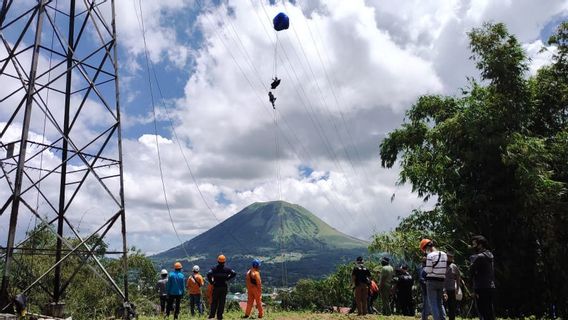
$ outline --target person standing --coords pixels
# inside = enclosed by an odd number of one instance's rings
[[[390,259],[387,257],[383,257],[381,260],[381,264],[382,266],[378,285],[380,294],[382,307],[382,311],[383,315],[388,316],[392,314],[391,304],[392,282],[394,275],[394,270],[390,263]]]
[[[454,320],[456,316],[457,304],[456,296],[461,280],[460,272],[458,266],[454,262],[454,254],[450,252],[447,253],[448,261],[448,267],[446,272],[445,287],[446,294],[445,294],[444,298],[447,309],[447,313],[449,320]]]
[[[217,259],[218,264],[210,269],[207,275],[208,282],[213,285],[212,301],[208,319],[214,319],[216,314],[218,320],[223,319],[224,307],[225,309],[226,296],[228,292],[228,286],[227,282],[235,277],[236,275],[235,271],[225,266],[226,258],[224,255],[219,255]]]
[[[473,288],[476,305],[478,310],[479,318],[483,320],[494,320],[495,318],[493,306],[493,291],[495,290],[494,269],[494,257],[489,248],[488,242],[486,238],[480,235],[472,237],[471,244],[476,253],[470,257],[471,267],[471,275],[473,282]]]
[[[445,320],[445,312],[443,306],[443,300],[445,276],[447,267],[447,256],[445,252],[437,250],[432,240],[428,239],[423,239],[420,243],[420,248],[423,252],[427,253],[426,262],[424,269],[426,273],[426,280],[427,298],[432,316],[434,320]]]
[[[401,266],[401,273],[398,277],[396,285],[397,298],[399,301],[398,305],[400,305],[401,313],[406,316],[413,316],[415,315],[412,297],[412,289],[414,282],[413,278],[408,271],[408,265],[404,264],[406,265]]]
[[[201,298],[202,294],[201,293],[201,289],[204,284],[204,279],[199,273],[200,269],[198,265],[194,265],[192,269],[193,274],[188,278],[187,283],[187,289],[189,294],[190,306],[190,312],[193,317],[195,314],[195,307],[197,307],[197,310],[200,316],[203,314],[203,310]]]
[[[368,299],[368,304],[367,302],[368,310],[368,314],[378,313],[378,312],[374,307],[374,303],[377,299],[379,295],[379,288],[377,284],[374,280],[371,280],[371,282],[369,286]]]
[[[352,283],[354,286],[354,292],[355,300],[357,308],[358,315],[366,315],[368,310],[367,302],[368,296],[368,287],[370,283],[371,274],[369,270],[364,266],[362,257],[357,257],[356,261],[356,265],[352,272]]]
[[[182,265],[179,261],[174,264],[174,271],[170,272],[167,283],[167,288],[168,298],[166,312],[166,317],[169,317],[173,307],[174,309],[174,320],[177,320],[179,316],[181,299],[185,292],[185,277],[182,271]]]
[[[158,293],[160,301],[160,316],[163,316],[166,310],[167,296],[168,298],[167,288],[168,276],[168,272],[166,269],[162,269],[160,273],[160,279],[157,281],[156,286],[156,290]]]
[[[429,315],[430,315],[430,310],[428,301],[427,297],[426,280],[426,273],[424,270],[424,268],[426,264],[426,256],[422,257],[422,261],[421,265],[418,269],[417,271],[418,275],[418,280],[420,285],[421,291],[422,301],[421,320],[427,320]]]
[[[259,259],[254,259],[252,262],[252,268],[248,270],[246,274],[247,300],[247,304],[244,318],[248,318],[250,316],[253,306],[254,302],[258,311],[258,318],[263,318],[262,295],[261,297],[262,291],[260,272],[259,269],[261,264]]]

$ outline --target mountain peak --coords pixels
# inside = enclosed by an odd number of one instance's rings
[[[283,250],[294,252],[298,251],[303,253],[314,252],[325,250],[365,248],[368,243],[346,235],[331,227],[302,206],[284,201],[270,201],[268,202],[255,202],[204,233],[184,243],[184,247],[192,255],[196,254],[215,255],[221,252],[229,255],[233,253],[243,255],[278,255]],[[157,255],[170,255],[176,253],[182,256],[183,249],[179,246]]]
[[[345,235],[328,225],[312,213],[301,206],[283,201],[270,201],[253,203],[216,226],[183,244],[185,251],[181,245],[151,257],[159,268],[171,265],[172,261],[187,261],[191,264],[206,265],[213,264],[217,255],[222,253],[228,257],[230,266],[239,272],[243,272],[248,268],[252,257],[259,258],[263,261],[263,280],[268,284],[281,286],[295,283],[299,278],[318,278],[334,271],[338,264],[350,261],[367,251],[367,242]],[[323,266],[319,261],[327,261]],[[186,257],[185,250],[190,256]]]

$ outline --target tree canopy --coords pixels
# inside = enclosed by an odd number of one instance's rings
[[[432,211],[416,211],[408,218],[403,220],[396,231],[434,237],[456,251],[466,253],[470,235],[481,234],[488,238],[496,255],[497,311],[503,316],[542,315],[554,309],[565,317],[568,313],[568,274],[562,270],[568,261],[568,22],[563,22],[547,43],[555,49],[550,63],[531,76],[527,74],[529,60],[515,36],[510,34],[504,24],[486,24],[469,32],[471,57],[480,73],[480,80],[469,79],[469,86],[454,96],[424,95],[407,111],[405,121],[401,127],[389,133],[380,146],[381,165],[391,169],[398,161],[401,167],[400,183],[411,183],[413,190],[426,200],[435,196],[436,204]],[[380,248],[385,242],[379,236],[373,245]],[[467,258],[462,254],[461,263]]]

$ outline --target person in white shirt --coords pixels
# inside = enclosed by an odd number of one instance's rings
[[[433,318],[435,320],[445,320],[445,313],[443,309],[443,304],[444,286],[447,268],[447,255],[445,252],[437,250],[432,240],[428,239],[423,239],[420,243],[420,249],[427,254],[426,259],[426,264],[424,268],[426,275],[427,298]]]

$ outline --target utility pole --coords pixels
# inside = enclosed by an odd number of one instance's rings
[[[115,0],[38,0],[31,4],[12,0],[0,0],[0,85],[0,161],[0,189],[9,192],[0,192],[0,219],[9,214],[6,238],[0,237],[7,244],[0,253],[3,264],[0,292],[0,310],[11,310],[15,294],[32,295],[37,290],[45,290],[53,299],[48,308],[52,316],[62,316],[64,312],[65,291],[81,269],[88,269],[110,286],[123,302],[124,317],[128,319],[130,308],[128,290],[128,248],[126,240],[126,215],[125,211],[117,52]],[[40,270],[32,270],[33,276],[14,283],[15,271],[22,259],[37,250],[24,250],[34,239],[36,231],[49,231],[56,239],[56,247],[42,250],[53,257],[53,264]],[[122,263],[121,274],[115,276],[124,280],[118,284],[105,268],[96,252],[104,243],[117,250],[106,251],[105,255],[117,254]],[[51,290],[41,283],[52,276]],[[69,257],[79,258],[79,264],[69,264]],[[40,222],[31,231],[29,227],[34,220]],[[116,235],[112,241],[108,234]]]

